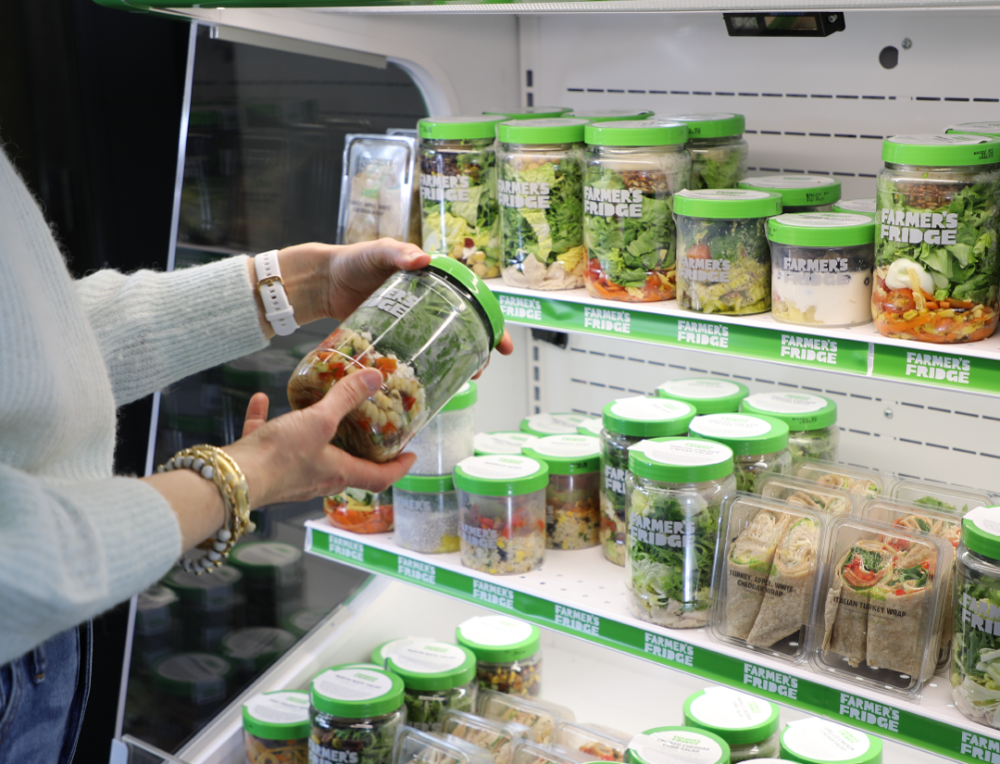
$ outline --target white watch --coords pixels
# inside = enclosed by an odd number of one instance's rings
[[[281,275],[278,259],[278,249],[255,255],[254,261],[257,283],[265,309],[265,318],[272,326],[277,335],[284,336],[292,334],[299,326],[294,319],[294,308],[290,305]]]

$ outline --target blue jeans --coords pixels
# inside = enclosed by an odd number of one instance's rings
[[[74,755],[90,684],[91,654],[91,627],[89,623],[58,634],[20,658],[0,667],[0,764],[19,764],[26,762],[41,764],[70,764]]]

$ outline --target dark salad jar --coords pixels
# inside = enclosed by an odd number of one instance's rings
[[[782,209],[785,213],[830,212],[841,195],[841,183],[835,179],[827,176],[800,174],[796,175],[776,175],[742,179],[737,188],[744,189],[778,192],[782,197]]]
[[[477,679],[480,689],[536,698],[541,692],[541,634],[537,626],[503,615],[474,616],[456,628],[456,642],[475,653]]]
[[[386,659],[386,669],[402,678],[405,687],[404,698],[406,709],[407,725],[425,731],[440,732],[443,713],[449,708],[472,713],[475,709],[477,692],[475,655],[465,647],[432,640],[411,640],[390,651]]]
[[[674,116],[666,115],[665,119],[684,123],[688,126],[689,134],[687,147],[692,157],[692,175],[690,189],[736,189],[739,181],[747,174],[748,144],[743,138],[745,120],[743,115],[726,113],[708,113]]]

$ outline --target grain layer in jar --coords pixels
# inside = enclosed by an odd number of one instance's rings
[[[658,397],[681,401],[690,404],[699,415],[734,412],[738,412],[741,401],[749,395],[749,390],[742,382],[704,377],[694,377],[667,381],[658,386],[656,392]]]
[[[426,731],[439,732],[444,711],[449,708],[469,712],[475,711],[478,686],[475,680],[475,655],[469,650],[461,646],[433,640],[411,640],[388,653],[386,660],[386,669],[402,678],[405,687],[404,698],[407,726]]]
[[[781,196],[773,191],[721,190],[682,191],[674,196],[674,217],[677,229],[677,298],[679,307],[699,313],[741,315],[765,312],[771,308],[771,257],[766,235],[766,219],[781,213]]]
[[[542,290],[564,290],[583,286],[586,255],[583,238],[583,143],[586,120],[576,119],[509,120],[498,124],[498,196],[501,212],[502,279],[510,286]]]
[[[809,393],[791,392],[756,393],[743,400],[739,409],[742,413],[767,416],[783,421],[789,428],[788,446],[793,464],[804,459],[816,459],[831,462],[838,461],[839,429],[837,425],[837,403],[829,398]]]
[[[743,137],[745,122],[743,115],[727,113],[705,113],[707,114],[657,115],[665,120],[681,122],[688,126],[689,132],[687,148],[692,158],[692,176],[690,189],[736,189],[739,181],[747,175],[748,144]]]
[[[523,449],[522,454],[548,465],[549,481],[546,490],[546,549],[574,550],[598,546],[598,532],[600,521],[599,498],[600,472],[600,441],[594,437],[576,434],[545,436]]]
[[[472,651],[476,655],[477,669],[477,679],[480,689],[535,698],[541,694],[542,672],[541,634],[539,628],[529,623],[502,615],[474,616],[456,627],[456,642]]]
[[[698,628],[706,625],[710,600],[710,587],[720,508],[724,499],[736,491],[732,449],[720,443],[689,437],[645,440],[631,447],[629,454],[629,472],[626,479],[627,505],[626,583],[628,607],[637,618],[671,628]]]
[[[283,690],[256,694],[242,704],[243,738],[247,764],[308,764],[308,743],[310,732],[309,708],[310,704],[308,692]]]
[[[564,115],[565,117],[583,119],[591,123],[634,121],[650,120],[654,118],[654,112],[647,110],[618,110],[611,109],[607,110],[575,110]]]
[[[500,225],[496,189],[495,125],[506,118],[499,116],[454,116],[422,119],[418,121],[420,175],[419,179],[422,220],[423,250],[429,254],[445,255],[465,264],[482,278],[492,278],[500,275]]]
[[[406,475],[394,484],[394,508],[395,540],[402,548],[424,553],[446,553],[459,551],[458,520],[458,501],[452,474],[437,476]]]
[[[868,215],[874,219],[876,214],[876,201],[875,197],[867,197],[848,200],[841,200],[833,205],[833,212]]]
[[[521,454],[522,448],[538,439],[538,436],[522,431],[497,431],[488,433],[477,433],[474,437],[474,456],[502,454],[512,454],[517,455]]]
[[[575,434],[580,426],[596,419],[585,414],[569,412],[560,412],[558,413],[544,413],[528,416],[520,421],[520,431],[539,437],[557,434]]]
[[[450,475],[457,463],[466,457],[474,455],[474,407],[477,401],[478,392],[476,382],[469,381],[463,385],[441,410],[407,445],[406,451],[416,454],[417,460],[408,475],[431,476]]]
[[[342,418],[332,443],[353,455],[382,464],[398,456],[409,442],[488,361],[490,352],[504,337],[504,318],[497,299],[477,275],[453,258],[433,255],[428,266],[417,271],[400,271],[392,275],[324,341],[301,361],[288,383],[288,396],[292,407],[299,410],[318,402],[335,383],[360,369],[375,368],[383,375],[383,387]]]
[[[885,163],[877,178],[877,234],[875,242],[875,278],[872,297],[872,315],[879,333],[889,337],[939,344],[953,344],[982,340],[992,335],[998,322],[1000,270],[997,230],[1000,219],[1000,140],[974,135],[920,135],[893,136],[883,141],[882,156]]]
[[[723,739],[729,745],[733,764],[763,757],[776,757],[779,752],[779,710],[776,705],[764,699],[723,687],[709,687],[690,696],[684,701],[684,725],[709,731]]]
[[[682,124],[650,121],[599,122],[585,128],[586,164],[584,183],[584,235],[588,258],[585,282],[589,295],[604,299],[628,302],[646,302],[672,299],[675,295],[676,235],[672,213],[673,195],[690,184],[690,156],[684,148],[688,129]]]
[[[694,417],[689,426],[690,435],[724,444],[731,449],[734,455],[734,473],[736,480],[737,490],[752,493],[756,492],[759,479],[766,474],[789,474],[792,466],[791,454],[788,448],[789,428],[785,422],[768,416],[726,413]]]
[[[456,467],[454,477],[459,499],[459,528],[461,559],[464,566],[495,575],[521,574],[539,568],[544,560],[545,548],[545,495],[548,482],[548,469],[546,465],[528,457],[511,455],[470,456]]]
[[[854,728],[817,717],[808,717],[787,724],[780,736],[780,760],[798,762],[802,764],[882,764],[882,739]]]
[[[772,261],[772,315],[776,321],[801,325],[820,325],[833,327],[852,326],[868,323],[871,319],[872,270],[874,265],[875,223],[868,215],[836,213],[784,213],[768,220],[767,229]],[[809,354],[818,352],[805,348],[803,357],[810,361]]]
[[[778,192],[782,197],[782,210],[786,213],[831,212],[834,204],[841,198],[841,185],[839,181],[829,176],[799,174],[797,175],[774,175],[741,179],[737,188],[744,189]]]
[[[728,743],[717,735],[706,730],[687,726],[665,726],[646,730],[632,738],[629,744],[627,760],[635,764],[659,764],[679,762],[686,764],[730,764],[731,755]]]
[[[687,402],[637,396],[615,400],[605,405],[603,416],[603,428],[600,436],[601,462],[600,508],[601,512],[599,537],[606,559],[618,565],[625,565],[627,529],[626,522],[626,479],[629,468],[629,448],[644,439],[656,437],[682,436],[687,434],[689,424],[696,414],[695,408]]]
[[[361,534],[381,533],[393,530],[394,525],[393,510],[393,490],[391,486],[384,491],[375,493],[355,488],[345,488],[342,492],[324,498],[323,507],[327,519],[334,528]]]

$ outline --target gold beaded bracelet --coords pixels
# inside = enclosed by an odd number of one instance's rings
[[[196,547],[206,553],[194,559],[183,555],[177,563],[185,570],[199,575],[204,572],[212,572],[220,566],[238,540],[244,535],[255,530],[255,524],[249,520],[250,508],[247,480],[236,463],[223,449],[209,445],[198,445],[183,449],[157,468],[158,474],[179,469],[190,469],[215,483],[224,501],[226,517],[223,527]]]

